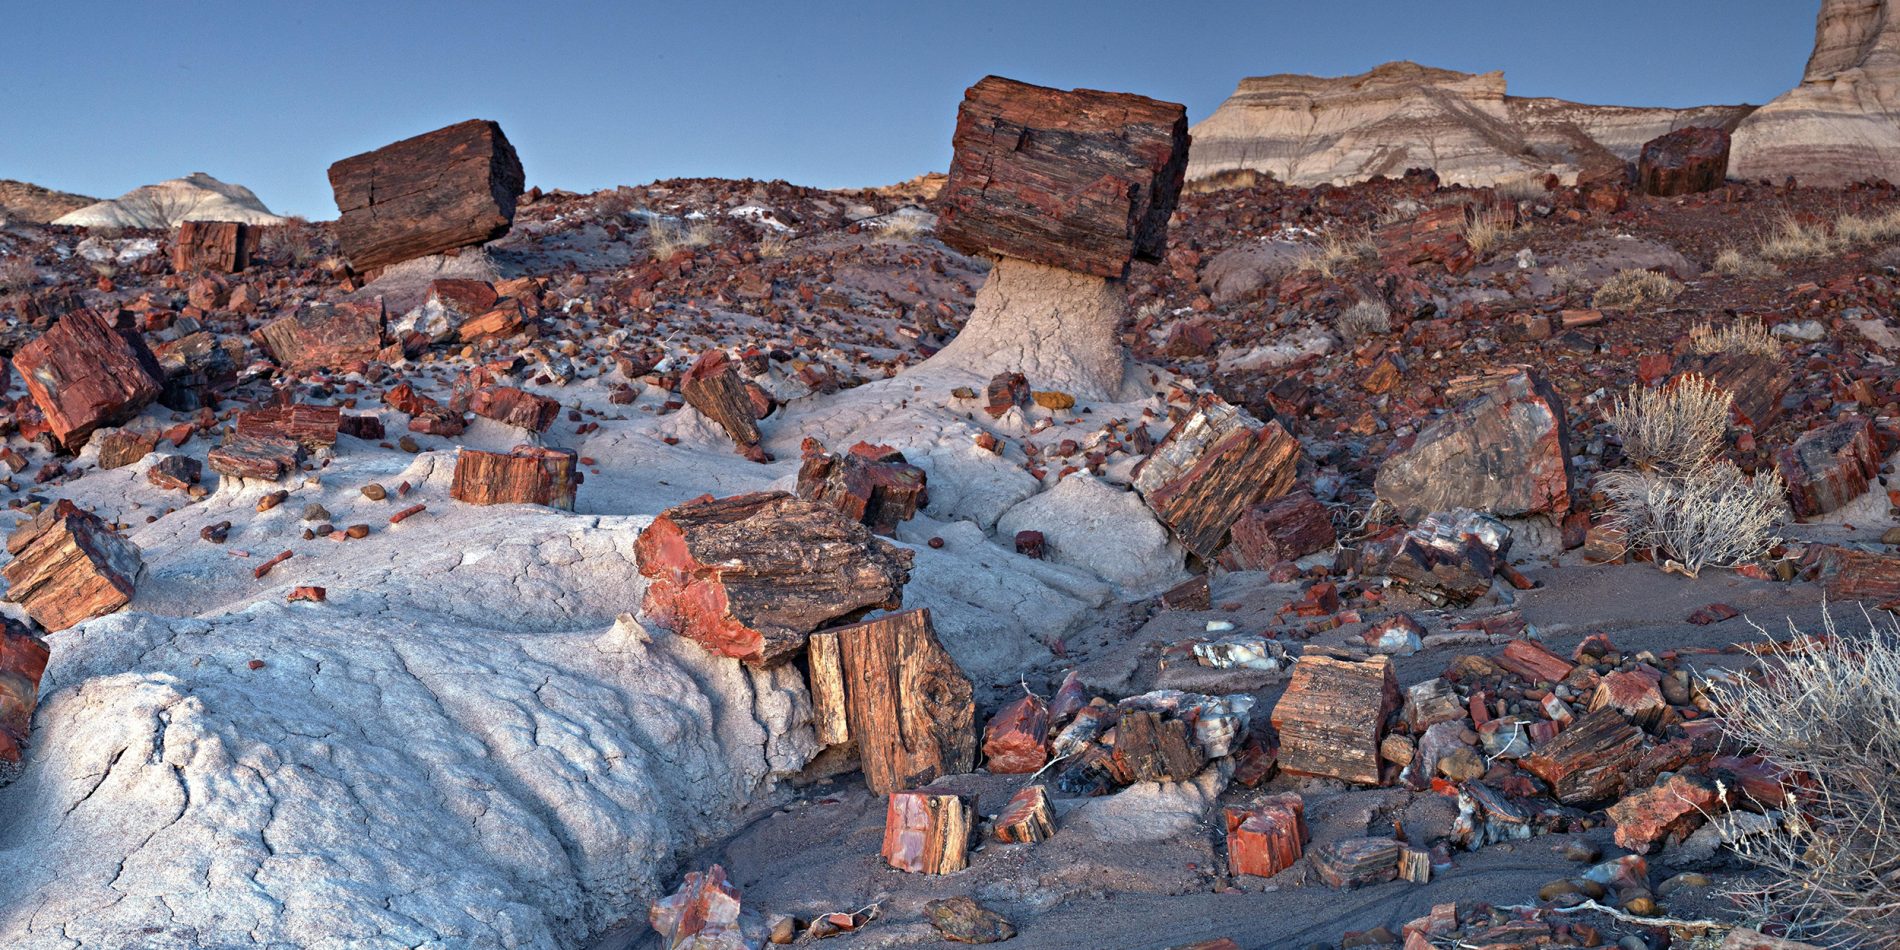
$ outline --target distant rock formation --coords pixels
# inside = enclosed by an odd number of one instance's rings
[[[1730,177],[1780,181],[1792,175],[1802,184],[1827,186],[1877,178],[1900,182],[1900,18],[1894,17],[1893,0],[1823,0],[1817,20],[1815,47],[1799,85],[1756,111],[1734,131]]]
[[[281,224],[287,219],[271,213],[249,188],[220,181],[201,171],[185,177],[139,187],[116,199],[100,201],[62,215],[51,222],[56,225],[156,229],[170,229],[187,220],[236,222],[257,225]]]
[[[48,223],[63,215],[96,202],[95,198],[56,191],[26,182],[11,180],[0,180],[0,220],[14,220],[40,224]]]
[[[1239,170],[1266,172],[1289,184],[1351,183],[1382,175],[1397,177],[1410,167],[1432,167],[1446,183],[1475,185],[1538,179],[1553,173],[1568,182],[1595,174],[1621,175],[1647,141],[1681,127],[1699,125],[1731,130],[1754,108],[1746,105],[1675,109],[1584,105],[1556,99],[1508,97],[1503,73],[1471,74],[1395,61],[1356,76],[1336,78],[1278,75],[1243,79],[1234,95],[1191,130],[1194,145],[1187,176],[1196,179]]]

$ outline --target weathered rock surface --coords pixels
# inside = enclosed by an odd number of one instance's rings
[[[978,293],[969,319],[955,338],[923,364],[934,369],[959,369],[987,378],[1002,372],[1022,373],[1034,389],[1058,389],[1081,399],[1113,399],[1123,387],[1127,359],[1118,335],[1127,314],[1126,290],[1120,281],[1013,258],[998,260]]]
[[[999,538],[1013,538],[1019,531],[1032,530],[1042,533],[1047,559],[1085,569],[1134,596],[1148,596],[1170,587],[1185,575],[1185,553],[1137,494],[1110,485],[1087,474],[1078,472],[1062,478],[1055,486],[1011,508],[996,523]],[[1114,544],[1103,544],[1103,538],[1113,535]]]
[[[119,331],[97,313],[84,309],[71,312],[14,354],[14,365],[56,439],[68,450],[78,450],[95,429],[127,421],[159,395],[164,381],[156,361],[138,333]]]
[[[1401,448],[1383,462],[1374,485],[1380,499],[1393,505],[1409,521],[1429,512],[1468,508],[1504,517],[1543,512],[1559,518],[1570,509],[1570,460],[1562,399],[1543,379],[1527,368],[1517,367],[1467,381],[1453,380],[1448,397],[1468,400],[1418,433],[1409,447]]]
[[[1723,183],[1728,168],[1731,138],[1727,131],[1717,128],[1687,127],[1678,129],[1645,144],[1638,159],[1638,183],[1643,192],[1650,195],[1667,197],[1712,190]]]
[[[52,190],[31,183],[0,178],[0,218],[31,223],[48,223],[66,214],[98,202],[94,198]]]
[[[1815,47],[1799,85],[1761,107],[1735,129],[1730,168],[1732,178],[1780,181],[1792,176],[1804,185],[1831,186],[1873,179],[1900,180],[1900,17],[1896,17],[1892,0],[1823,0],[1817,19]]]
[[[269,323],[256,331],[256,335],[273,358],[289,372],[298,373],[328,369],[343,372],[351,365],[374,359],[382,346],[384,310],[380,297],[373,300],[309,305]]]
[[[336,162],[328,171],[340,216],[336,227],[343,251],[357,270],[377,268],[413,258],[483,243],[507,233],[526,180],[519,159],[497,123],[484,120],[469,120]]]

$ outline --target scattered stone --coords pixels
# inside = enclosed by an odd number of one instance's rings
[[[936,795],[924,792],[896,791],[889,794],[885,829],[881,854],[891,868],[911,873],[948,874],[963,870],[967,865],[968,849],[973,828],[974,804],[972,798],[951,794]]]
[[[967,896],[957,896],[949,898],[929,901],[924,905],[925,914],[934,928],[946,939],[959,943],[984,944],[1008,940],[1016,935],[1016,930],[1010,922],[1000,915],[983,907]]]
[[[473,393],[469,401],[469,409],[479,416],[537,433],[545,432],[560,415],[560,402],[508,386],[486,386]]]
[[[147,469],[146,476],[149,483],[161,489],[174,490],[186,490],[198,482],[201,475],[201,465],[199,461],[188,456],[166,456]]]
[[[722,865],[714,864],[704,873],[688,872],[678,892],[653,902],[649,912],[649,925],[659,935],[664,950],[756,950],[764,936],[764,925],[757,915],[742,908],[740,891],[728,882]]]
[[[469,120],[339,161],[328,172],[340,214],[336,229],[343,252],[359,272],[492,240],[508,232],[525,182],[520,160],[497,124],[492,121]]]
[[[49,631],[58,632],[86,620],[119,611],[129,603],[143,568],[138,546],[116,534],[98,517],[75,506],[70,500],[62,499],[19,525],[7,536],[6,546],[13,559],[0,570],[8,584],[7,601],[21,604],[33,620]]]
[[[985,397],[985,410],[992,419],[999,419],[1012,408],[1021,408],[1029,406],[1032,395],[1027,379],[1021,372],[1003,372],[995,375],[986,386]]]
[[[1297,491],[1249,508],[1231,527],[1231,542],[1220,557],[1223,564],[1237,570],[1266,570],[1283,561],[1292,561],[1333,547],[1338,538],[1328,509],[1306,492]]]
[[[248,436],[233,434],[226,437],[225,443],[207,453],[207,461],[211,469],[225,476],[279,481],[296,470],[305,457],[303,446],[291,439],[268,436]]]

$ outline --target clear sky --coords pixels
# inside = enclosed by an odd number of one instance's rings
[[[334,160],[469,117],[498,119],[521,155],[529,184],[583,190],[677,176],[778,178],[824,187],[885,184],[947,166],[954,111],[965,87],[989,72],[1047,85],[1131,91],[1187,104],[1191,122],[1209,114],[1244,76],[1282,72],[1347,75],[1396,58],[1467,71],[1505,70],[1512,93],[1635,106],[1762,102],[1799,82],[1820,0],[1076,0],[889,0],[851,3],[832,0],[590,0],[294,3],[283,0],[0,0],[0,176],[101,197],[197,170],[251,187],[276,212],[334,218],[325,169]]]

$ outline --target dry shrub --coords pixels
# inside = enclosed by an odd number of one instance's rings
[[[1761,244],[1758,256],[1771,261],[1793,261],[1813,259],[1835,254],[1858,245],[1890,241],[1900,237],[1900,209],[1869,216],[1842,213],[1831,224],[1819,222],[1805,222],[1792,216],[1783,216],[1775,230]]]
[[[932,231],[928,218],[921,214],[903,214],[893,213],[882,217],[876,222],[875,239],[883,243],[914,243],[927,237]]]
[[[1610,498],[1610,523],[1622,530],[1631,549],[1648,549],[1666,570],[1675,569],[1693,578],[1706,566],[1733,567],[1758,559],[1781,541],[1773,530],[1788,519],[1784,482],[1774,471],[1763,471],[1750,479],[1731,462],[1721,459],[1678,473],[1655,470],[1624,469],[1604,474],[1595,484]]]
[[[31,259],[25,255],[15,254],[0,258],[0,290],[11,291],[24,291],[38,283],[39,275]]]
[[[772,231],[761,236],[757,248],[757,254],[763,260],[770,260],[784,257],[790,250],[791,241],[788,236],[780,232]]]
[[[1245,168],[1223,170],[1185,182],[1182,189],[1185,194],[1207,194],[1231,189],[1252,188],[1264,183],[1273,181],[1274,177],[1271,172]]]
[[[1515,218],[1510,212],[1487,208],[1479,211],[1467,222],[1463,230],[1463,237],[1480,259],[1487,256],[1489,252],[1497,247],[1516,230]]]
[[[1626,457],[1639,468],[1674,473],[1685,473],[1715,458],[1722,448],[1734,396],[1699,375],[1691,374],[1663,390],[1632,386],[1624,396],[1614,399],[1605,417],[1621,440]]]
[[[1528,201],[1545,201],[1549,196],[1549,191],[1545,186],[1543,178],[1518,178],[1497,183],[1494,187],[1495,194],[1504,199],[1515,202]]]
[[[655,217],[648,222],[650,254],[654,260],[665,260],[682,250],[704,247],[712,244],[716,237],[716,229],[711,221],[705,218],[685,220]]]
[[[1763,259],[1748,256],[1737,248],[1731,246],[1721,249],[1713,263],[1713,269],[1718,273],[1730,276],[1761,278],[1778,276],[1780,272],[1774,265]]]
[[[1340,314],[1335,323],[1335,329],[1347,343],[1356,343],[1372,335],[1382,335],[1390,332],[1390,312],[1383,303],[1372,300],[1360,300]]]
[[[1869,621],[1867,634],[1844,634],[1824,613],[1822,636],[1779,644],[1752,676],[1715,684],[1713,691],[1727,734],[1778,767],[1803,778],[1798,795],[1781,802],[1779,829],[1735,842],[1735,851],[1768,873],[1733,886],[1733,894],[1763,916],[1794,921],[1800,936],[1844,947],[1900,947],[1900,774],[1900,625]]]
[[[634,206],[633,195],[630,189],[622,187],[598,192],[594,195],[594,206],[602,218],[623,218],[632,211]]]
[[[296,267],[304,267],[334,251],[324,230],[301,217],[290,217],[284,224],[261,227],[257,242],[258,253],[267,260]]]
[[[1684,288],[1683,284],[1663,274],[1646,270],[1627,269],[1617,273],[1599,287],[1593,299],[1593,306],[1603,309],[1630,310],[1645,306],[1667,303],[1680,294]]]
[[[1710,323],[1699,322],[1690,329],[1691,347],[1696,354],[1706,356],[1728,353],[1755,355],[1777,360],[1781,354],[1781,345],[1761,322],[1756,320],[1740,320],[1719,328]]]
[[[1335,279],[1343,269],[1355,263],[1376,260],[1378,255],[1377,247],[1367,235],[1344,236],[1337,234],[1328,234],[1323,240],[1320,246],[1309,251],[1300,261],[1300,269],[1304,271],[1315,271],[1327,279]]]

